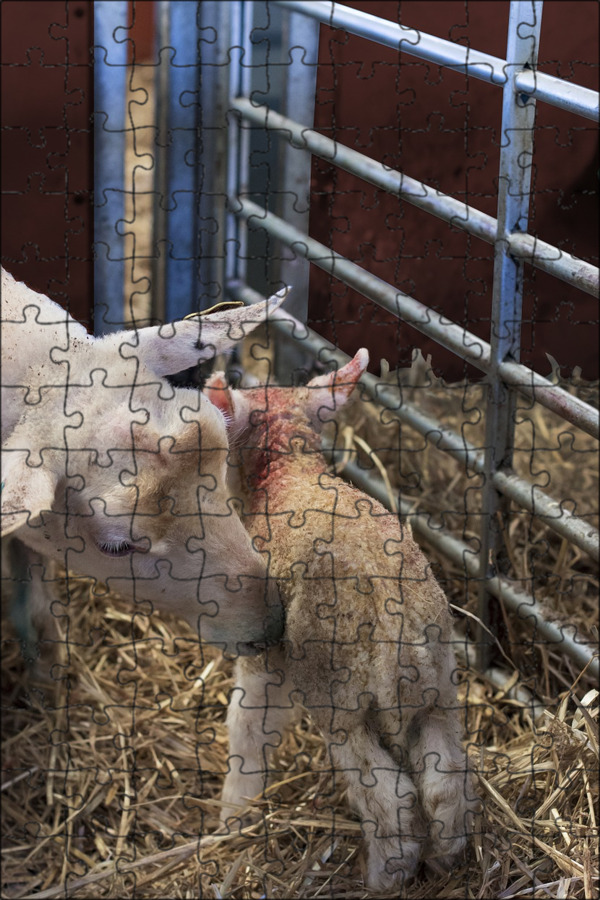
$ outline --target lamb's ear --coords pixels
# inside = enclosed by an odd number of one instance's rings
[[[28,523],[29,517],[34,518],[43,510],[51,510],[54,500],[57,481],[56,475],[46,466],[32,467],[27,465],[28,451],[7,451],[2,452],[1,522],[1,536],[5,537]]]
[[[345,404],[355,388],[358,381],[367,368],[369,361],[369,354],[365,348],[360,348],[352,360],[338,370],[311,380],[307,386],[309,390],[308,409],[309,413],[316,424],[325,422],[332,418],[336,411]]]
[[[164,376],[177,373],[210,359],[222,352],[227,351],[249,334],[283,303],[291,288],[284,288],[267,300],[248,306],[232,309],[225,309],[163,325],[109,335],[100,340],[114,344],[123,357],[137,357],[157,375]]]
[[[249,404],[242,391],[235,390],[230,387],[223,372],[215,372],[209,377],[204,386],[203,393],[224,415],[230,438],[238,437],[248,426],[250,413]]]

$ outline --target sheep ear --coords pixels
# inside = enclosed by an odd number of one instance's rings
[[[223,372],[216,372],[211,375],[204,386],[203,393],[224,415],[230,437],[237,437],[247,427],[250,414],[249,402],[244,395],[243,391],[234,390],[228,384]]]
[[[206,397],[223,413],[228,424],[233,421],[233,399],[231,389],[227,382],[224,372],[219,371],[211,374],[204,386],[202,393]]]
[[[363,373],[366,371],[369,361],[369,355],[367,349],[361,348],[357,352],[352,360],[338,370],[323,376],[318,376],[309,382],[309,412],[316,423],[328,421],[337,410],[346,403]]]
[[[51,510],[54,500],[57,481],[56,475],[49,470],[47,466],[32,467],[27,465],[28,451],[15,451],[2,451],[1,524],[1,536],[5,537],[28,523],[30,518],[35,518],[43,510]]]
[[[113,334],[100,339],[103,343],[114,343],[124,358],[137,357],[157,375],[164,376],[177,373],[196,365],[230,349],[266,320],[283,303],[291,288],[284,288],[267,300],[240,308],[219,310],[205,315],[201,315],[160,326]]]

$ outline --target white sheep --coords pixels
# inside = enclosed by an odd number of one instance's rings
[[[21,575],[32,587],[32,613],[37,625],[50,624],[52,574],[48,558],[90,579],[99,593],[111,588],[141,604],[141,612],[150,612],[155,606],[185,618],[203,640],[220,644],[227,653],[251,653],[282,634],[282,612],[276,586],[267,580],[265,566],[229,502],[226,472],[228,441],[223,415],[197,390],[173,389],[163,376],[178,372],[233,346],[282,302],[286,291],[250,309],[222,310],[206,317],[95,338],[53,301],[23,285],[2,269],[2,537],[9,535],[27,548],[26,559],[19,553]]]
[[[222,822],[241,814],[248,801],[264,794],[271,751],[278,746],[299,705],[304,706],[326,740],[332,770],[344,778],[350,803],[360,816],[367,845],[369,889],[384,891],[401,888],[414,872],[422,850],[433,865],[449,866],[466,845],[474,802],[466,755],[461,743],[461,708],[457,701],[456,670],[449,605],[410,529],[376,501],[329,472],[320,448],[321,423],[345,402],[368,363],[367,350],[360,350],[352,361],[335,373],[316,378],[303,388],[259,387],[241,391],[229,390],[221,373],[208,380],[207,393],[228,419],[244,505],[243,520],[279,585],[286,609],[285,641],[262,656],[236,662],[235,683],[227,718],[230,742],[229,770],[224,787]]]

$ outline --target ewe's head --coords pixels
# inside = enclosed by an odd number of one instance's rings
[[[198,356],[198,327],[192,322],[176,323],[165,338],[155,329],[141,330],[137,336],[114,335],[87,349],[88,376],[77,379],[78,387],[58,406],[51,396],[21,418],[3,449],[2,535],[13,533],[27,545],[95,582],[95,590],[109,589],[182,616],[209,642],[223,644],[229,652],[252,652],[258,645],[281,636],[282,614],[278,593],[231,503],[227,479],[228,436],[223,416],[207,397],[195,391],[174,390],[159,376],[189,364],[190,354]],[[254,309],[247,323],[236,309],[235,329],[228,333],[226,313],[220,312],[214,330],[206,320],[202,327],[202,340],[211,342],[212,354],[239,338],[239,329],[251,330],[261,318]],[[131,380],[129,368],[139,362],[143,378]],[[89,375],[102,370],[106,376],[99,380]]]

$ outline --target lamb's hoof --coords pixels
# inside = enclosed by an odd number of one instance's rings
[[[418,862],[419,850],[418,845],[402,856],[392,856],[388,858],[381,858],[375,859],[375,854],[369,853],[368,868],[366,880],[366,885],[369,890],[380,893],[394,892],[401,896],[414,876]]]
[[[402,897],[407,887],[414,876],[414,872],[408,872],[403,868],[399,868],[393,871],[381,871],[377,873],[369,873],[366,880],[366,885],[369,890],[377,894],[383,894],[392,893],[397,897]]]
[[[430,848],[428,853],[426,847],[423,860],[428,868],[436,875],[446,875],[460,859],[464,854],[466,843],[466,839],[461,839],[453,842],[454,846],[452,852],[445,854],[439,852],[439,848]]]

